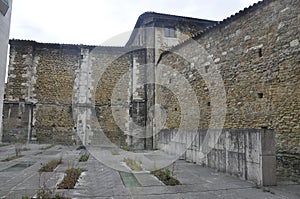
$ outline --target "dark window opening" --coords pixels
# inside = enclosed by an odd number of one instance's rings
[[[259,52],[259,57],[262,57],[263,56],[262,51],[262,49],[260,47],[258,54]]]
[[[263,93],[258,93],[258,98],[263,98]]]
[[[205,73],[208,73],[209,67],[210,66],[205,66]]]
[[[171,27],[165,27],[165,31],[164,29],[165,33],[165,37],[174,37],[172,38],[176,37],[175,32],[175,28]]]
[[[211,102],[208,102],[207,105],[208,106],[210,107],[211,106]]]
[[[129,115],[132,119],[133,112],[132,108],[133,110],[132,105],[129,109]]]
[[[177,111],[177,108],[173,109],[176,111]]]
[[[81,59],[85,58],[83,57],[85,56],[81,55]]]

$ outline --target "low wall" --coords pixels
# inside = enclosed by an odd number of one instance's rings
[[[276,184],[276,167],[275,144],[275,134],[274,130],[260,129],[236,129],[234,130],[225,129],[221,130],[211,130],[189,131],[165,130],[161,131],[158,136],[158,148],[172,155],[176,154],[187,161],[209,167],[239,177],[239,178],[251,181],[259,185],[267,186]]]

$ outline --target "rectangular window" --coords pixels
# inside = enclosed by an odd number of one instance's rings
[[[9,8],[9,4],[8,4],[7,0],[0,0],[0,12],[1,12],[3,16],[5,16]]]
[[[165,37],[171,37],[175,38],[176,37],[175,32],[175,28],[171,27],[165,27]]]

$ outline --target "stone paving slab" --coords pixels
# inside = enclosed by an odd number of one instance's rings
[[[140,182],[141,185],[145,187],[154,186],[164,186],[164,184],[153,175],[149,175],[149,173],[139,173],[135,174],[136,179]]]
[[[87,162],[78,162],[81,152],[74,147],[69,147],[57,146],[43,151],[41,148],[49,145],[27,145],[23,147],[31,148],[31,150],[22,152],[25,156],[21,158],[7,162],[0,162],[0,170],[4,169],[24,161],[34,161],[35,164],[21,171],[11,172],[0,172],[0,198],[17,199],[23,196],[33,196],[41,183],[38,181],[43,181],[47,187],[54,190],[58,182],[63,178],[65,170],[71,167],[87,169],[81,176],[74,190],[57,190],[58,192],[67,194],[73,198],[126,199],[172,199],[176,198],[189,199],[206,199],[204,198],[215,199],[223,198],[230,199],[262,198],[273,199],[293,199],[300,198],[300,184],[280,184],[279,186],[263,188],[258,188],[253,184],[211,169],[182,161],[177,161],[174,167],[174,172],[176,177],[181,183],[181,185],[175,186],[166,186],[155,177],[149,173],[138,173],[134,175],[142,186],[130,188],[125,187],[118,171],[108,167],[91,156]],[[63,158],[63,163],[56,168],[54,172],[44,173],[40,177],[38,170],[41,166],[51,160]],[[9,156],[14,155],[14,145],[10,146],[0,147],[0,161]],[[171,171],[174,165],[170,165]]]

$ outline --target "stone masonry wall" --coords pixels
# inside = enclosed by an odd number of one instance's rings
[[[3,123],[5,127],[3,134],[2,141],[5,142],[11,141],[14,142],[18,141],[23,143],[27,142],[28,138],[30,135],[31,130],[31,126],[28,124],[31,122],[32,118],[32,108],[31,104],[27,104],[24,102],[14,102],[16,103],[12,103],[6,104],[4,105],[3,118],[4,118]]]
[[[230,129],[256,129],[260,128],[275,129],[276,135],[277,174],[281,177],[286,177],[296,181],[300,179],[300,128],[299,124],[300,114],[299,90],[300,62],[299,28],[300,24],[300,3],[296,0],[290,0],[274,1],[266,0],[246,10],[222,22],[222,23],[189,41],[172,49],[173,53],[164,53],[157,67],[157,77],[167,86],[177,81],[178,77],[169,71],[165,71],[161,66],[166,65],[171,67],[187,79],[197,97],[200,111],[199,129],[220,128],[220,126],[209,126],[211,117],[219,120],[218,116],[212,115],[212,109],[227,107],[226,119],[223,128]],[[166,129],[178,128],[178,120],[185,115],[177,114],[181,107],[173,107],[176,102],[176,96],[158,87],[156,91],[158,103],[166,108],[168,119]],[[226,93],[226,104],[218,104],[212,97],[217,90],[215,88],[222,85],[216,80],[207,81],[208,78],[217,73],[221,75]],[[190,95],[180,100],[188,102]],[[157,111],[157,123],[161,119]]]
[[[52,45],[40,44],[29,41],[11,41],[10,62],[8,76],[7,93],[7,102],[14,102],[23,101],[30,104],[33,110],[33,118],[29,126],[32,127],[31,137],[37,137],[39,142],[55,142],[59,143],[70,144],[74,133],[73,129],[74,125],[72,118],[72,99],[74,79],[75,75],[74,71],[79,65],[78,59],[79,55],[77,46],[63,46],[56,44]],[[4,128],[10,128],[5,125]]]
[[[45,44],[29,41],[11,40],[11,44],[4,119],[4,129],[12,135],[25,134],[42,142],[58,142],[70,145],[73,141],[96,145],[108,145],[112,143],[120,145],[134,145],[138,148],[158,146],[158,133],[161,128],[170,129],[179,129],[184,122],[184,130],[227,129],[274,129],[276,133],[277,174],[295,180],[300,180],[300,130],[299,77],[300,73],[299,60],[299,40],[300,12],[298,0],[264,1],[243,11],[170,50],[174,53],[166,52],[159,56],[167,46],[175,44],[171,41],[167,42],[162,38],[163,32],[158,28],[154,35],[142,39],[148,49],[131,51],[125,47],[101,47],[77,45]],[[135,134],[148,136],[149,132],[157,139],[152,140],[134,139]],[[180,30],[188,36],[194,34],[192,26],[188,24]],[[156,85],[145,85],[145,81],[155,79]],[[189,86],[182,88],[182,78],[187,80]],[[151,64],[160,60],[155,70]],[[225,123],[222,125],[222,116],[226,112]],[[226,96],[221,95],[223,84]],[[179,35],[181,40],[186,39],[185,35]],[[227,101],[219,103],[218,97]],[[194,117],[200,112],[200,118]],[[154,38],[159,42],[155,45]],[[161,107],[153,106],[158,103]],[[194,106],[195,100],[198,106]],[[104,137],[110,137],[109,141]]]
[[[26,137],[27,140],[28,124],[31,138],[36,137],[39,142],[51,142],[67,144],[71,144],[75,141],[81,143],[99,145],[104,135],[110,138],[110,141],[116,144],[126,145],[125,141],[129,126],[129,110],[130,96],[132,95],[131,84],[131,60],[132,56],[125,48],[113,47],[102,47],[37,43],[33,41],[27,41],[13,40],[10,42],[11,48],[6,100],[7,111],[11,104],[22,102],[29,104],[33,111],[31,124],[27,123],[18,127],[26,131]],[[9,126],[7,122],[4,128],[11,132],[15,127]],[[17,123],[18,118],[12,118],[8,119],[13,123]],[[122,84],[123,80],[127,84]]]

